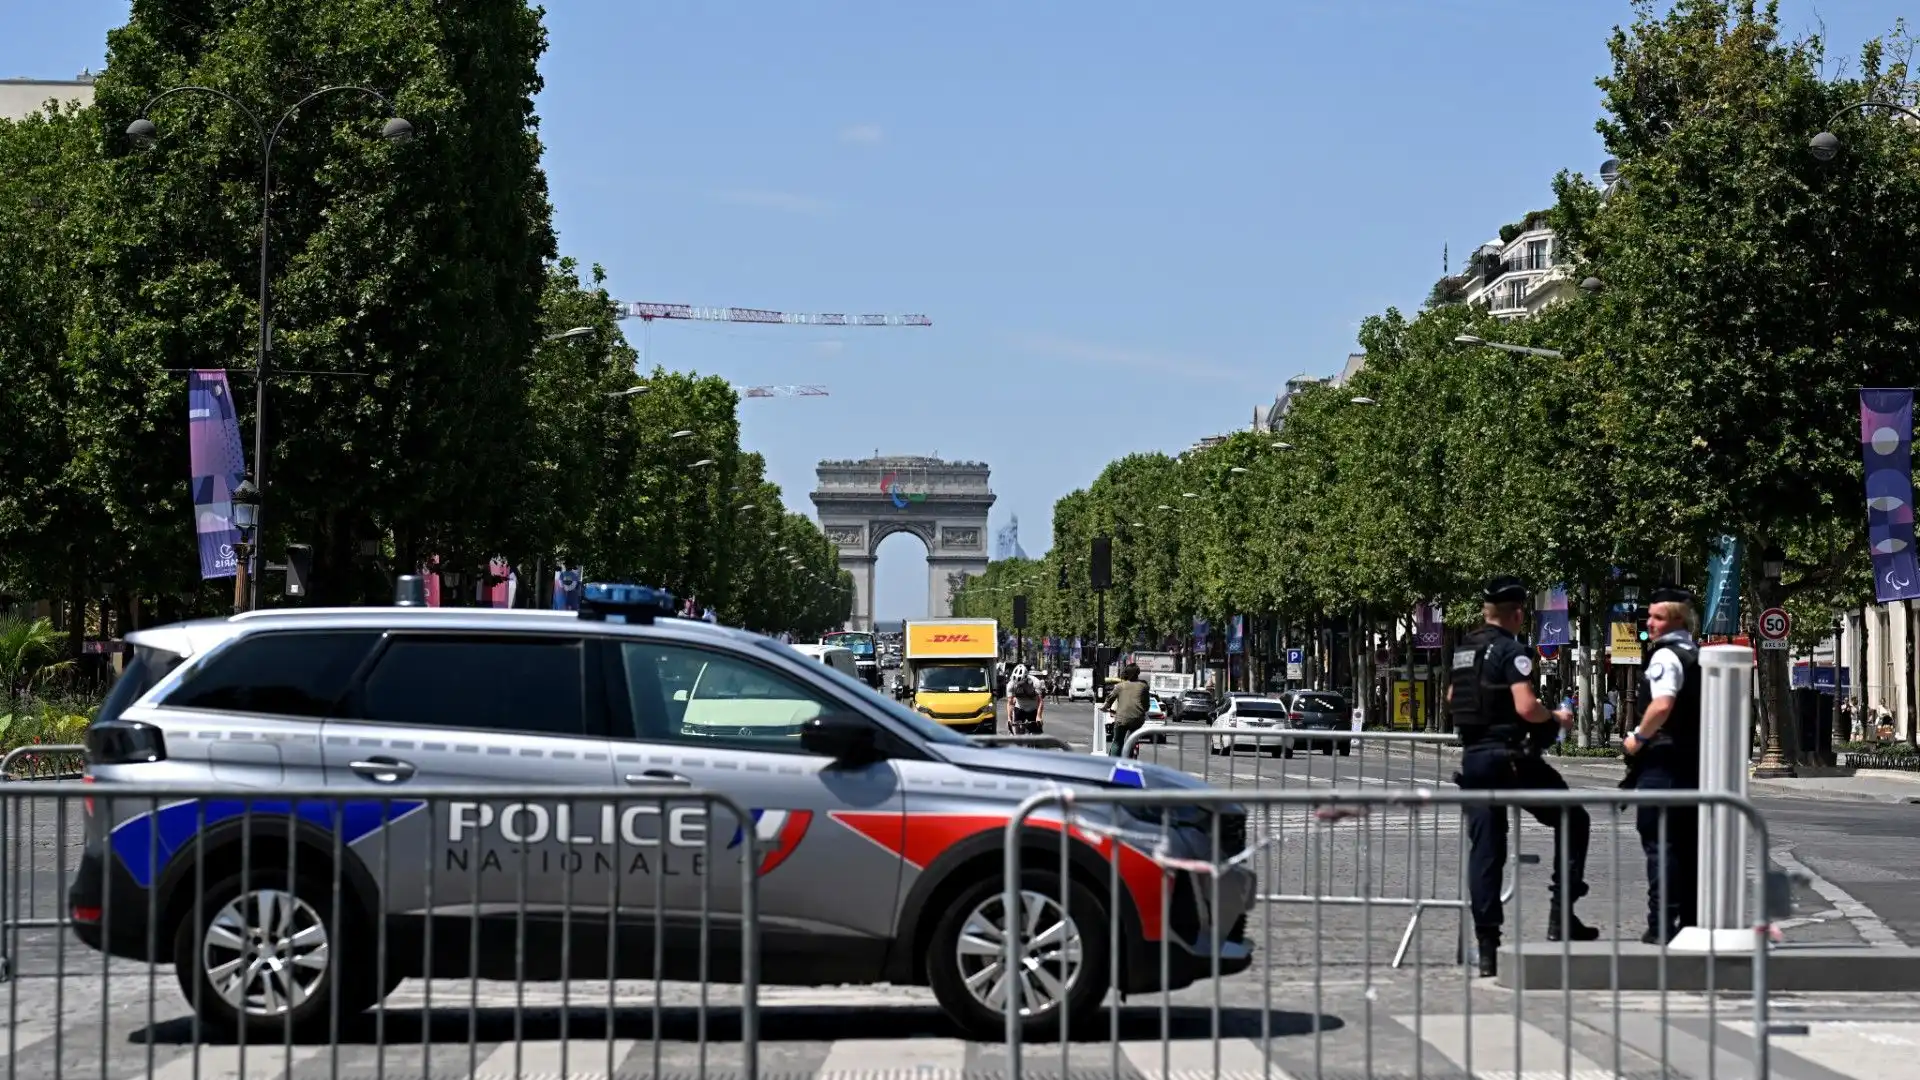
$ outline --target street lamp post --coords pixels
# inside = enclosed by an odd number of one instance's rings
[[[256,388],[253,472],[259,492],[263,497],[267,484],[264,454],[264,422],[266,398],[267,359],[270,348],[269,276],[270,264],[271,159],[281,131],[303,106],[326,95],[345,91],[372,98],[387,108],[390,115],[380,135],[391,144],[410,142],[414,133],[411,123],[393,114],[389,101],[377,91],[356,85],[333,85],[311,92],[286,110],[270,129],[252,109],[228,92],[206,86],[186,85],[166,90],[149,101],[139,117],[130,123],[125,134],[136,147],[146,148],[158,141],[158,128],[149,117],[156,105],[172,95],[191,92],[212,95],[235,107],[253,123],[262,153],[260,188],[260,241],[258,294],[258,334],[255,371]],[[250,602],[257,602],[258,582],[251,584]]]
[[[1892,102],[1874,99],[1867,99],[1847,106],[1837,111],[1829,118],[1821,131],[1809,140],[1808,149],[1812,157],[1823,163],[1833,161],[1844,148],[1844,143],[1831,129],[1834,124],[1849,113],[1875,108],[1882,108],[1897,112],[1920,123],[1920,113],[1905,106]]]
[[[240,534],[240,541],[235,545],[236,563],[233,607],[236,614],[250,609],[250,562],[254,549],[254,537],[257,526],[258,490],[249,477],[243,477],[241,482],[230,495],[231,523]]]
[[[1765,723],[1766,735],[1763,753],[1752,774],[1756,779],[1794,776],[1794,769],[1784,754],[1780,732],[1782,703],[1777,690],[1778,678],[1769,682],[1763,697],[1761,714]],[[1762,555],[1762,576],[1766,585],[1766,597],[1769,604],[1776,602],[1785,566],[1785,553],[1777,546],[1769,546]],[[1786,655],[1785,650],[1762,650],[1767,654],[1762,663],[1771,669],[1777,662],[1771,654],[1777,652],[1783,659]]]

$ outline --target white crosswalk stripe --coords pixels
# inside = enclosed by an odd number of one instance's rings
[[[1420,1017],[1400,1016],[1395,1019],[1410,1030],[1417,1026],[1424,1041],[1469,1075],[1488,1080],[1600,1080],[1614,1075],[1584,1055],[1569,1051],[1565,1042],[1529,1022],[1516,1022],[1512,1015],[1476,1015],[1440,1014]]]

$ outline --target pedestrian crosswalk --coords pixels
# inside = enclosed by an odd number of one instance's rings
[[[1160,1008],[1139,1003],[1122,1007],[1117,1041],[1104,1022],[1067,1043],[1021,1046],[1019,1075],[1041,1078],[1098,1075],[1133,1080],[1197,1080],[1201,1078],[1300,1080],[1313,1076],[1476,1077],[1482,1080],[1593,1080],[1639,1076],[1695,1077],[1752,1075],[1755,1057],[1752,1027],[1740,1005],[1729,1005],[1715,1024],[1687,1011],[1688,996],[1675,995],[1672,1014],[1622,1010],[1616,1033],[1610,1008],[1577,1008],[1570,1014],[1492,1007],[1472,1012],[1416,1012],[1331,1000],[1317,1020],[1299,1012],[1178,1006],[1170,1013],[1173,1038],[1159,1039]],[[624,1000],[614,1016],[588,1006],[574,1006],[571,1037],[554,1037],[561,1020],[545,999],[514,1009],[518,996],[491,989],[485,997],[459,1002],[450,991],[429,1011],[395,1001],[378,1035],[367,1024],[344,1028],[337,1043],[194,1044],[184,1040],[176,1009],[162,1009],[148,1026],[144,1002],[114,1009],[108,1030],[77,1022],[58,1044],[45,1026],[19,1025],[7,1030],[7,1074],[15,1080],[54,1080],[67,1076],[122,1080],[338,1080],[344,1076],[397,1080],[611,1080],[669,1076],[731,1078],[747,1075],[738,1010],[715,1009],[702,1030],[686,1015],[669,1017],[654,1038],[651,1001]],[[1007,1046],[954,1038],[923,989],[785,991],[761,1012],[756,1076],[797,1080],[960,1080],[1013,1075]],[[1906,1080],[1920,1051],[1920,1022],[1916,1019],[1838,1019],[1782,1025],[1771,1036],[1772,1076],[1784,1080]]]

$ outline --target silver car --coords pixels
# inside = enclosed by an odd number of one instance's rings
[[[1214,813],[1077,810],[1107,819],[1074,843],[1070,885],[1062,890],[1057,826],[1029,867],[1029,900],[1067,939],[1053,971],[1009,973],[975,937],[1007,928],[1001,880],[1005,826],[1017,804],[1037,792],[1119,786],[1193,790],[1204,785],[1184,772],[1063,753],[977,745],[783,644],[751,633],[672,617],[673,597],[640,587],[588,585],[580,613],[416,607],[288,610],[166,626],[130,633],[131,661],[89,731],[88,844],[69,898],[79,938],[112,955],[175,965],[181,989],[207,1021],[277,1039],[284,1026],[324,1034],[336,1013],[367,1009],[406,978],[466,976],[539,980],[591,977],[737,980],[740,934],[702,936],[706,920],[739,919],[739,886],[720,883],[742,829],[758,838],[760,981],[788,985],[929,984],[946,1012],[973,1038],[1000,1037],[1003,996],[1017,983],[1034,996],[1026,1014],[1034,1038],[1060,1022],[1091,1025],[1110,984],[1136,994],[1242,971],[1252,962],[1244,931],[1255,883],[1244,863],[1223,867],[1216,909],[1211,884],[1186,871],[1162,872],[1149,856],[1109,902],[1105,835],[1150,849],[1170,829],[1173,856],[1209,859]],[[689,806],[673,810],[514,803],[488,790],[537,785],[613,789],[626,784],[718,792],[753,814],[748,822]],[[234,794],[175,802],[127,797],[168,782]],[[1226,856],[1245,848],[1245,813],[1218,812]],[[326,787],[341,795],[323,807],[274,800],[276,790]],[[409,799],[421,788],[471,790],[463,801]],[[539,867],[535,874],[491,872],[503,864]]]

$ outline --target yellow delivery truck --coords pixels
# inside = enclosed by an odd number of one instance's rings
[[[996,729],[996,671],[998,656],[998,629],[996,620],[948,618],[906,622],[903,661],[913,692],[913,706],[918,712],[963,734],[994,734]]]

